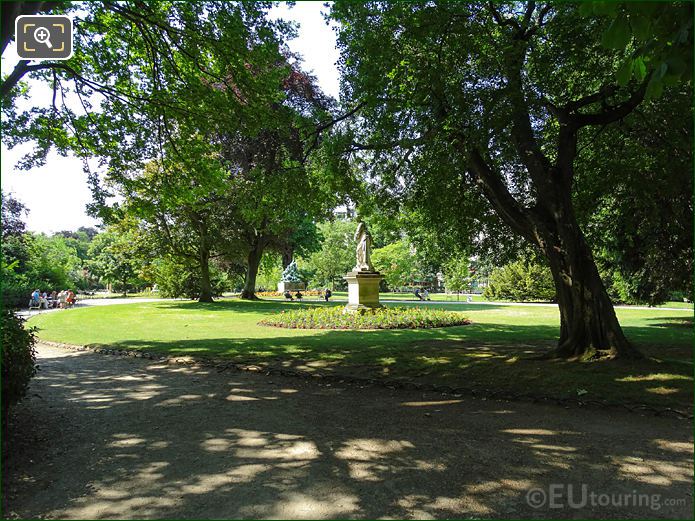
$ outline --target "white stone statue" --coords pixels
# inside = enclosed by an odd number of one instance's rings
[[[368,231],[367,226],[364,222],[359,222],[354,238],[357,243],[356,252],[356,265],[353,270],[357,272],[364,271],[374,272],[374,269],[372,265],[370,255],[371,257],[372,238]]]

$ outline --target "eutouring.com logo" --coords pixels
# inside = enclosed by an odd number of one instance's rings
[[[606,508],[637,508],[658,511],[663,507],[674,506],[685,506],[686,498],[665,498],[660,494],[639,494],[634,490],[629,493],[606,493],[591,491],[587,484],[576,485],[570,484],[551,484],[547,490],[540,488],[529,489],[526,495],[526,503],[533,508],[560,509]]]

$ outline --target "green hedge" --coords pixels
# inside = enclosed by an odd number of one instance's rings
[[[519,260],[508,264],[501,268],[494,269],[489,278],[488,284],[482,295],[489,300],[510,300],[522,302],[527,301],[556,301],[556,292],[551,272],[547,266],[526,260]]]
[[[28,285],[22,285],[3,282],[1,291],[2,307],[4,309],[13,309],[26,308],[31,298],[31,294],[36,287],[32,287]]]
[[[11,310],[6,309],[2,311],[2,352],[1,362],[2,388],[2,412],[4,424],[10,407],[24,397],[31,378],[36,374],[36,368],[35,338],[33,328],[28,329],[24,328],[24,320],[16,315]]]
[[[193,299],[199,298],[200,292],[200,283],[201,279],[200,270],[168,259],[159,261],[155,273],[155,280],[160,296],[168,298],[178,298],[183,297]],[[220,270],[213,266],[210,266],[210,280],[213,296],[219,296],[225,291],[229,290],[229,281],[227,275]]]

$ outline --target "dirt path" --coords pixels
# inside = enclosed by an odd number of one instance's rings
[[[307,381],[300,379],[175,365],[39,346],[41,369],[26,400],[16,408],[11,425],[9,457],[5,460],[4,513],[9,517],[94,519],[133,518],[459,518],[477,517],[630,518],[688,518],[692,512],[693,448],[690,422],[618,412],[480,400],[411,391]],[[546,500],[538,510],[528,503]]]

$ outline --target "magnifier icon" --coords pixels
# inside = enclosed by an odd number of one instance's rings
[[[50,40],[50,32],[47,28],[43,27],[38,27],[34,32],[34,37],[37,42],[45,44],[50,50],[52,46]]]

